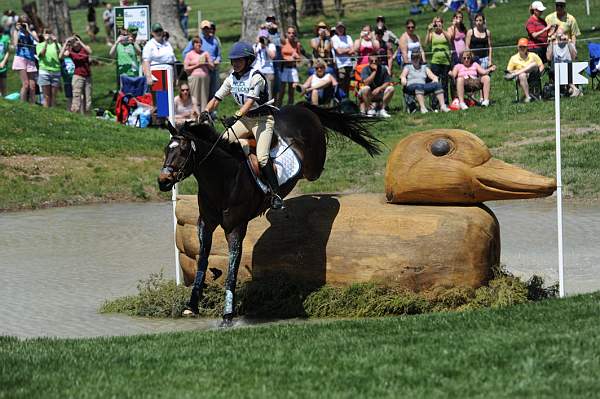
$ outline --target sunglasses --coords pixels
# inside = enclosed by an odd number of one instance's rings
[[[407,26],[407,29],[415,29],[415,26]]]
[[[179,91],[184,92],[189,92],[189,89],[182,89]]]
[[[323,70],[326,68],[322,67],[317,67],[314,69],[319,70]]]
[[[462,59],[467,60],[469,60],[473,58],[472,56],[463,56]]]

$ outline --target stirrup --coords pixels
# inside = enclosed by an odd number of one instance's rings
[[[271,209],[276,210],[280,210],[285,208],[283,199],[277,194],[272,192],[271,197]]]

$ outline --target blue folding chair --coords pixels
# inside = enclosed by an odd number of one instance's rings
[[[600,43],[588,43],[589,57],[590,57],[589,64],[587,71],[592,80],[592,89],[600,89]]]

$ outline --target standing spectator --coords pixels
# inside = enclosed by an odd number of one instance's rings
[[[527,21],[525,27],[528,33],[529,41],[529,50],[537,54],[541,58],[544,63],[547,61],[546,55],[546,51],[548,39],[548,36],[553,34],[555,29],[555,25],[548,25],[542,16],[543,11],[547,9],[546,8],[541,1],[534,1],[530,7],[530,13],[531,15]]]
[[[331,38],[337,73],[339,86],[344,93],[348,95],[352,70],[353,68],[351,56],[355,54],[352,38],[346,34],[346,27],[341,21],[336,24],[336,34]]]
[[[359,92],[360,108],[362,113],[371,116],[378,116],[390,119],[391,115],[387,113],[386,108],[393,96],[394,92],[394,87],[392,86],[391,79],[386,67],[382,67],[375,56],[370,56],[368,65],[362,69],[361,76],[364,85]],[[379,106],[379,113],[375,108]]]
[[[430,71],[437,76],[442,87],[442,88],[446,105],[448,102],[448,75],[451,65],[451,39],[448,33],[444,30],[442,17],[436,16],[428,28],[428,32],[426,38],[426,43],[431,46],[431,54]]]
[[[96,16],[96,12],[94,6],[93,0],[88,0],[87,19],[87,33],[89,36],[91,42],[96,42],[96,35],[100,29],[97,27]]]
[[[75,65],[72,59],[68,56],[63,56],[61,59],[61,73],[63,81],[63,88],[66,101],[66,110],[71,111],[73,95],[72,86],[72,82],[74,74],[75,69]]]
[[[518,80],[518,84],[522,87],[524,94],[524,102],[529,103],[531,99],[529,87],[529,81],[539,80],[539,76],[544,69],[544,65],[540,58],[537,54],[528,51],[529,42],[525,37],[518,40],[518,53],[511,57],[508,64],[505,79],[510,80],[517,78]]]
[[[483,68],[485,69],[492,65],[492,44],[491,33],[487,28],[485,18],[482,13],[478,13],[475,17],[475,26],[468,31],[466,38],[466,48],[472,51],[476,62]]]
[[[118,75],[124,75],[132,77],[136,77],[139,76],[139,61],[138,57],[141,56],[141,50],[135,39],[136,39],[137,27],[129,27],[129,29],[121,29],[120,35],[112,46],[109,52],[109,56],[117,58],[117,67]]]
[[[6,86],[7,78],[7,66],[10,53],[10,41],[9,30],[5,30],[0,33],[0,97],[4,97],[7,93],[6,94],[7,84]]]
[[[453,56],[452,63],[455,64],[460,63],[462,59],[462,54],[466,47],[465,39],[467,31],[465,26],[463,22],[463,13],[459,11],[454,14],[453,19],[452,25],[448,28],[448,32],[447,32],[451,39],[451,43],[453,47],[452,58]]]
[[[107,45],[112,45],[112,39],[114,27],[114,15],[111,3],[105,2],[105,9],[102,16],[105,29],[106,37],[106,41]]]
[[[358,55],[357,65],[365,65],[369,64],[369,56],[374,53],[378,51],[380,46],[378,41],[375,40],[373,33],[371,29],[371,26],[367,24],[368,25],[363,26],[362,30],[360,34],[360,38],[355,40],[354,45],[354,50]]]
[[[89,57],[93,50],[88,46],[84,44],[79,36],[75,35],[67,40],[60,53],[60,57],[70,57],[75,65],[74,75],[72,82],[73,98],[71,111],[74,112],[90,113],[92,105],[92,85],[90,61]]]
[[[212,98],[220,86],[219,72],[219,68],[222,58],[221,59],[222,48],[221,43],[216,34],[216,25],[210,21],[208,29],[202,28],[202,34],[201,38],[202,42],[202,49],[208,52],[213,62],[214,66],[209,72],[210,78],[210,89],[209,87],[210,98]]]
[[[174,98],[174,110],[175,114],[176,124],[181,124],[186,121],[191,120],[195,118],[199,115],[199,111],[196,99],[190,95],[190,88],[188,84],[184,82],[180,86],[179,95]]]
[[[462,56],[463,64],[456,64],[450,74],[455,79],[457,94],[459,101],[459,106],[461,110],[465,110],[469,108],[466,104],[464,98],[465,91],[483,90],[483,97],[480,105],[485,107],[489,106],[489,102],[491,86],[491,82],[489,74],[497,68],[493,65],[488,68],[484,69],[477,63],[473,61],[474,57],[470,50],[465,50]]]
[[[312,38],[310,42],[310,45],[312,49],[313,63],[318,59],[322,59],[328,63],[327,73],[333,73],[333,68],[328,65],[333,65],[332,61],[331,52],[332,47],[329,35],[329,28],[325,22],[321,21],[315,27],[315,33],[316,37]]]
[[[175,61],[175,57],[173,49],[170,43],[165,38],[165,33],[160,23],[154,23],[152,26],[152,39],[149,40],[144,47],[142,53],[142,64],[143,72],[149,86],[153,85],[153,79],[151,71],[151,67],[157,65],[169,65],[173,66]]]
[[[399,45],[396,56],[398,63],[402,66],[411,62],[411,54],[414,52],[420,53],[422,58],[422,62],[426,64],[426,57],[418,35],[415,33],[416,29],[416,22],[412,19],[408,19],[406,22],[406,31],[401,36],[399,40]]]
[[[383,39],[385,32],[379,28],[374,31],[375,38],[380,44],[380,48],[373,54],[377,55],[380,64],[388,68],[388,74],[391,70],[391,66],[393,59],[393,50],[392,43],[384,41]]]
[[[306,101],[310,102],[314,105],[324,105],[329,103],[333,99],[337,82],[333,75],[326,72],[327,65],[324,60],[319,58],[315,62],[315,73],[309,76],[303,85],[298,86],[305,95]]]
[[[202,40],[198,37],[196,37],[192,40],[193,44],[193,50],[188,53],[184,60],[184,68],[188,76],[188,82],[190,89],[190,95],[197,100],[196,101],[200,109],[205,109],[207,104],[210,99],[209,95],[210,83],[210,71],[214,66],[212,59],[209,53],[202,48]]]
[[[301,59],[301,55],[303,51],[301,44],[297,39],[297,31],[295,27],[289,26],[286,33],[286,38],[284,42],[282,39],[282,45],[283,67],[281,75],[281,84],[276,103],[279,107],[283,102],[283,98],[287,87],[288,99],[288,104],[293,104],[294,100],[294,92],[295,86],[299,81],[297,66],[297,62]]]
[[[183,31],[186,38],[188,37],[188,28],[189,12],[191,11],[191,7],[186,4],[184,0],[178,0],[178,4],[177,6],[180,25]]]
[[[398,37],[390,30],[388,28],[385,23],[385,17],[381,15],[376,17],[376,29],[379,29],[383,31],[383,36],[382,38],[383,42],[389,43],[393,46],[397,46],[398,44]]]
[[[420,107],[420,113],[427,113],[428,111],[425,105],[424,95],[433,93],[437,98],[441,111],[446,112],[450,111],[444,102],[443,91],[442,87],[437,76],[429,69],[427,65],[422,65],[421,56],[417,53],[412,53],[411,63],[404,66],[401,76],[401,82],[409,94],[414,94]],[[428,78],[431,82],[427,83]]]
[[[571,40],[574,45],[576,44],[576,36],[582,35],[581,34],[578,24],[574,16],[566,12],[566,0],[555,0],[555,7],[556,11],[546,16],[545,20],[548,25],[555,25],[563,30],[564,34]]]
[[[256,56],[255,67],[258,70],[263,74],[267,82],[269,93],[269,98],[273,98],[274,93],[275,75],[274,65],[273,61],[276,57],[276,49],[275,45],[269,41],[269,33],[265,30],[260,32],[259,31],[258,41],[254,46],[254,52]]]
[[[54,107],[56,104],[56,97],[60,86],[61,70],[59,55],[60,51],[60,46],[57,41],[55,36],[51,30],[45,29],[40,42],[36,47],[36,51],[39,62],[38,84],[42,91],[44,98],[44,107]]]
[[[13,34],[13,43],[15,43],[16,51],[15,55],[13,59],[12,70],[17,71],[21,80],[20,99],[26,102],[35,103],[35,98],[37,71],[35,51],[35,46],[38,40],[37,33],[31,27],[27,16],[24,14],[16,24]]]
[[[551,61],[552,67],[554,70],[554,63],[569,63],[574,61],[577,57],[577,51],[574,44],[561,29],[563,28],[558,28],[556,35],[552,39],[547,48],[547,59]],[[573,84],[569,84],[568,89],[571,96],[572,97],[583,95],[580,89]]]

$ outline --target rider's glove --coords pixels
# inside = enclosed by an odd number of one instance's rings
[[[202,111],[199,117],[199,119],[201,122],[206,121],[210,121],[211,117],[210,118],[210,113],[207,111]]]
[[[230,128],[238,121],[239,117],[235,116],[230,116],[224,119],[226,120],[223,121],[224,127],[228,129]]]

